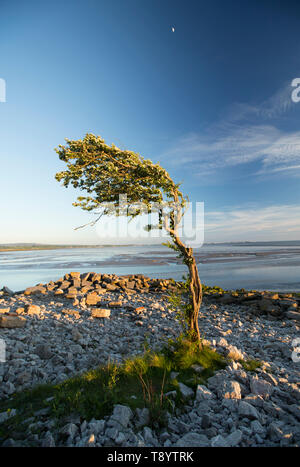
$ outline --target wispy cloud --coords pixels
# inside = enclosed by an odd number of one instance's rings
[[[300,131],[290,132],[278,128],[278,122],[274,123],[273,121],[289,110],[294,104],[291,99],[292,87],[288,84],[273,96],[257,106],[245,104],[235,104],[225,116],[213,126],[200,133],[190,133],[177,140],[162,156],[175,166],[190,166],[197,175],[206,175],[222,168],[236,166],[255,161],[259,162],[256,175],[284,172],[290,175],[300,175]],[[272,123],[267,122],[272,119]]]
[[[274,205],[262,208],[253,207],[238,207],[221,211],[207,212],[205,215],[205,241],[222,241],[227,238],[232,241],[237,240],[257,240],[266,238],[269,239],[294,240],[300,237],[300,206],[294,205]]]

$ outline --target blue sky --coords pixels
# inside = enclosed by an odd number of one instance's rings
[[[300,104],[292,101],[292,80],[300,76],[300,4],[296,1],[188,1],[166,0],[30,1],[0,0],[0,78],[6,82],[6,102],[0,102],[0,163],[1,221],[0,242],[85,243],[104,243],[94,228],[74,230],[77,226],[92,220],[91,215],[71,205],[79,193],[62,187],[53,179],[56,172],[65,168],[53,150],[67,138],[81,139],[87,131],[101,135],[108,144],[115,143],[119,148],[133,150],[165,166],[175,180],[183,182],[182,188],[193,203],[205,202],[205,241],[298,240],[300,235]]]

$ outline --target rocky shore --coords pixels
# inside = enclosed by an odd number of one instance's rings
[[[199,385],[195,391],[183,384],[179,387],[187,401],[184,409],[169,415],[167,428],[163,432],[148,428],[148,409],[136,409],[135,414],[128,406],[116,405],[112,414],[100,420],[83,420],[75,416],[66,423],[62,430],[57,431],[52,420],[47,417],[47,413],[36,413],[31,422],[32,427],[40,427],[39,435],[28,432],[21,437],[0,440],[3,446],[27,445],[48,446],[280,446],[300,446],[300,397],[299,358],[292,358],[294,340],[300,337],[300,299],[297,295],[250,291],[223,292],[217,289],[204,288],[204,299],[199,318],[201,331],[206,343],[231,360],[227,367],[208,379],[206,386]],[[36,285],[16,294],[5,287],[0,293],[0,338],[6,343],[6,362],[0,362],[0,400],[6,400],[16,392],[43,383],[56,383],[108,361],[122,362],[126,357],[143,353],[145,337],[152,349],[159,349],[164,339],[177,337],[181,329],[167,298],[168,293],[176,289],[175,281],[150,279],[141,275],[122,277],[104,274],[71,272],[57,281]],[[261,366],[255,371],[245,371],[240,362],[248,359],[260,360]],[[17,413],[13,411],[0,413],[0,425]]]

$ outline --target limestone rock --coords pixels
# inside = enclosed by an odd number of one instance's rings
[[[2,288],[2,290],[4,293],[5,294],[11,296],[15,295],[14,294],[14,292],[9,288],[5,286]]]
[[[25,308],[23,307],[18,307],[15,311],[15,313],[19,315],[20,314],[26,313],[25,312]]]
[[[81,279],[80,275],[81,276],[80,272],[70,272],[69,276],[70,275],[72,279],[76,279],[79,280]]]
[[[181,393],[184,398],[190,398],[194,396],[194,392],[191,388],[180,382],[179,381],[178,385]]]
[[[117,422],[121,425],[126,428],[128,426],[129,422],[133,415],[132,411],[131,411],[130,407],[118,404],[114,406],[114,409],[112,415],[110,419]]]
[[[51,432],[49,431],[48,431],[45,436],[43,440],[42,441],[42,447],[54,447],[56,446],[55,441]]]
[[[9,315],[1,315],[0,318],[0,327],[3,328],[21,328],[25,326],[26,324],[26,319],[23,317],[7,314]]]
[[[250,381],[250,388],[252,393],[256,395],[259,395],[263,397],[267,397],[271,395],[273,393],[274,389],[273,385],[269,382],[263,379],[259,379],[258,377],[252,377]]]
[[[70,309],[63,309],[60,311],[64,314],[70,315],[75,317],[77,319],[81,318],[80,317],[80,313],[76,310]]]
[[[242,440],[243,436],[243,434],[241,430],[237,429],[238,430],[233,431],[230,435],[226,437],[226,443],[229,445],[227,446],[233,447],[237,446]]]
[[[93,292],[91,293],[89,293],[86,298],[86,305],[95,305],[101,300],[99,295],[97,293]]]
[[[100,308],[96,308],[92,310],[91,315],[94,318],[106,318],[110,317],[111,311],[110,309]]]
[[[211,447],[229,447],[229,445],[224,437],[220,435],[217,435],[211,439]]]
[[[50,349],[46,344],[39,344],[36,348],[35,352],[41,359],[45,360],[50,359],[53,355],[53,354]]]
[[[215,397],[214,395],[206,386],[202,385],[198,385],[196,391],[196,401],[200,401],[208,399],[211,399]]]
[[[227,356],[229,358],[235,361],[244,360],[244,356],[242,352],[236,346],[230,345],[227,348],[228,351]]]
[[[186,434],[177,440],[175,444],[176,447],[206,447],[210,445],[210,443],[208,439],[205,435],[194,432],[191,432]]]
[[[297,320],[295,321],[300,321],[300,313],[295,311],[287,311],[287,312],[285,316],[290,319]]]
[[[227,399],[241,399],[241,388],[240,384],[236,381],[230,381],[226,382],[223,388],[222,393],[223,397]]]
[[[60,288],[59,288],[55,290],[54,295],[60,295],[64,294],[63,290]]]
[[[150,416],[149,409],[147,408],[141,408],[143,409],[137,408],[136,411],[137,419],[135,422],[135,423],[137,427],[138,428],[148,424],[150,421]]]
[[[47,288],[42,286],[36,286],[34,287],[30,287],[25,290],[24,295],[41,294],[46,294],[47,292]]]
[[[243,401],[240,401],[238,409],[238,412],[241,417],[250,419],[251,420],[258,420],[261,418],[259,413],[258,412],[252,405],[247,402]]]
[[[112,308],[117,308],[122,307],[123,304],[122,301],[111,301],[110,303],[109,301],[107,305]]]
[[[36,305],[35,305],[29,304],[31,305],[25,305],[25,312],[29,315],[38,315],[40,314],[41,310],[40,306]]]

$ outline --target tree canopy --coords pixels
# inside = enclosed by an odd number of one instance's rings
[[[187,200],[179,189],[180,185],[175,183],[167,172],[160,164],[156,164],[134,152],[120,149],[113,144],[109,147],[101,137],[88,133],[83,139],[75,140],[66,139],[66,145],[60,145],[55,150],[62,161],[66,163],[67,169],[56,174],[57,181],[62,181],[65,187],[71,185],[85,192],[84,196],[79,196],[73,205],[88,211],[102,209],[100,215],[113,215],[118,216],[125,215],[132,218],[143,213],[158,213],[158,224],[144,226],[149,230],[153,228],[165,229],[173,240],[173,245],[170,241],[167,245],[179,253],[179,256],[187,266],[189,270],[189,277],[187,283],[190,293],[190,301],[185,307],[185,317],[188,324],[189,333],[193,340],[198,340],[200,346],[200,337],[198,323],[198,314],[202,299],[202,288],[192,248],[187,247],[180,238],[178,231],[179,225],[183,215]],[[126,197],[123,204],[120,196]]]
[[[128,207],[133,206],[138,203],[143,204],[145,208],[152,209],[158,204],[171,207],[173,202],[177,203],[183,208],[187,201],[179,189],[180,184],[175,184],[166,170],[158,164],[154,164],[151,160],[145,158],[134,152],[120,149],[113,144],[108,146],[101,137],[90,134],[86,134],[84,138],[79,140],[71,140],[66,138],[66,145],[60,145],[55,149],[60,159],[67,164],[67,169],[56,174],[56,181],[63,181],[63,185],[67,187],[71,184],[75,188],[79,188],[87,193],[83,196],[79,196],[73,205],[88,211],[103,207],[105,203],[111,203],[116,209],[115,215],[125,214],[119,210],[119,198],[121,194],[126,194]],[[128,216],[138,215],[138,211],[129,209]],[[106,214],[111,214],[108,205]]]

